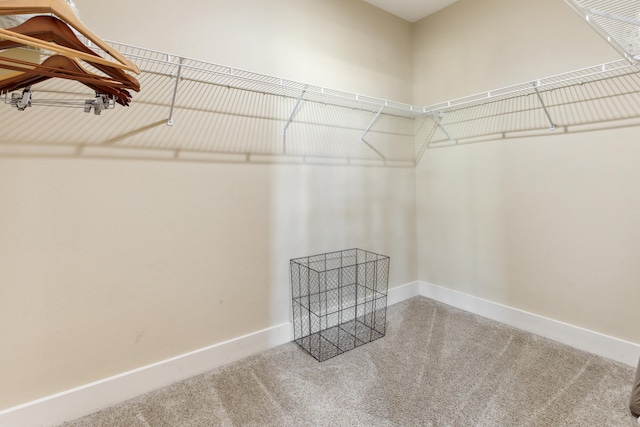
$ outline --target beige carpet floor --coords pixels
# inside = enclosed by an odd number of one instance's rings
[[[634,377],[634,368],[580,351],[421,297],[417,297],[388,308],[387,335],[381,339],[319,364],[295,344],[290,343],[71,422],[65,423],[64,427],[117,426],[121,427],[200,426],[521,426],[639,427],[627,406]]]

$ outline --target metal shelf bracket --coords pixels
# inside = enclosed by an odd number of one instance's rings
[[[368,126],[364,131],[360,138],[359,137],[360,142],[366,142],[364,138],[369,132],[376,122],[380,116],[385,107],[385,105],[383,105],[378,111]]]
[[[440,119],[443,114],[444,113],[437,113],[433,110],[430,114],[432,115],[438,126],[443,132],[447,137],[450,142],[453,142],[454,140],[451,135],[443,125]]]
[[[386,162],[386,158],[380,151],[375,148],[368,142],[363,138],[369,133],[369,132],[376,122],[382,113],[386,105],[383,105],[377,112],[376,114],[364,132],[360,137],[359,140],[366,145],[377,154]]]
[[[295,115],[299,109],[302,103],[305,94],[308,88],[308,85],[305,85],[305,86],[297,100],[297,102],[287,121],[287,122],[283,130],[283,136],[286,138],[288,131],[288,129],[292,122]]]
[[[533,86],[538,99],[549,122],[550,126],[550,130],[552,131],[556,130],[556,126],[552,119],[552,118],[549,112],[539,91],[536,82],[533,82]]]
[[[170,110],[169,117],[167,121],[167,126],[173,126],[174,122],[173,118],[175,105],[179,86],[179,83],[181,79],[182,69],[184,58],[180,57],[179,59],[179,63],[176,76],[175,83],[172,100]]]

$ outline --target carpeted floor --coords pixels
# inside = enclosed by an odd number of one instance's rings
[[[585,353],[421,297],[417,297],[388,308],[387,335],[381,339],[324,362],[318,362],[293,343],[285,345],[107,409],[76,421],[65,423],[64,427],[116,426],[121,427],[202,426],[524,426],[637,427],[636,418],[629,412],[628,405],[635,370],[628,366]]]

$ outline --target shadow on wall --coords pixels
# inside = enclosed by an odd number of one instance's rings
[[[176,93],[176,78],[170,74],[143,72],[139,77],[143,88],[129,108],[120,107],[97,114],[84,114],[80,109],[34,106],[21,112],[9,105],[0,106],[0,119],[11,126],[4,126],[0,155],[96,157],[226,162],[233,163],[285,163],[414,167],[428,149],[485,141],[579,132],[639,125],[640,121],[640,72],[621,68],[607,78],[585,77],[585,82],[571,75],[571,82],[534,91],[531,85],[518,85],[514,93],[488,93],[470,96],[458,104],[430,106],[431,111],[412,110],[411,114],[394,115],[392,106],[385,110],[364,101],[348,106],[328,103],[319,97],[261,92],[247,87],[237,88],[225,85],[224,81],[209,83],[193,78],[179,80],[180,91]],[[81,97],[83,86],[76,82],[51,79],[40,86],[34,96],[42,101]],[[5,104],[12,101],[5,96]]]
[[[455,148],[432,150],[418,167],[418,210],[421,276],[431,282],[485,299],[633,342],[639,342],[638,329],[628,326],[633,325],[639,268],[635,260],[639,254],[637,218],[640,206],[636,191],[640,179],[635,162],[640,150],[636,139],[638,127],[620,127],[613,129],[581,133],[549,133],[556,137],[525,138],[466,145]]]
[[[180,124],[192,115],[176,109],[174,126],[166,125],[167,108],[149,104],[150,116],[128,117],[135,107],[146,112],[144,104],[95,115],[72,109],[36,108],[22,112],[0,104],[0,119],[9,125],[0,145],[1,255],[10,262],[0,272],[0,294],[0,312],[8,325],[4,352],[0,351],[0,373],[11,393],[0,393],[0,400],[9,407],[289,321],[290,307],[288,261],[293,257],[347,247],[360,247],[390,255],[414,253],[415,175],[413,162],[394,164],[345,156],[293,161],[287,156],[270,154],[258,145],[249,153],[233,153],[233,145],[216,147],[191,145],[192,128]],[[254,115],[219,114],[221,139],[236,130],[259,142],[262,129],[246,129],[247,120],[255,121]],[[392,263],[392,280],[400,284],[415,280],[416,261],[411,259],[405,272]],[[304,137],[304,126],[295,121],[290,127],[291,149],[298,131]],[[388,235],[388,225],[404,224],[403,235]],[[327,130],[339,137],[354,131],[343,126]],[[259,119],[281,133],[282,122]],[[205,140],[218,145],[218,137],[205,135]],[[126,142],[142,138],[143,144]]]
[[[35,105],[20,111],[9,105],[0,105],[0,120],[7,125],[0,145],[1,155],[36,156],[110,157],[143,159],[257,163],[309,163],[411,167],[415,165],[413,119],[382,114],[370,110],[327,105],[316,101],[298,100],[291,97],[264,93],[183,79],[173,109],[172,102],[175,77],[142,72],[140,79],[143,90],[135,96],[131,106],[102,111],[100,115],[83,113],[82,109]],[[82,97],[82,86],[76,82],[51,79],[39,86],[33,97],[41,100]],[[6,96],[4,101],[9,104],[12,100]]]
[[[289,259],[349,249],[359,248],[391,256],[392,264],[389,286],[393,287],[411,282],[417,279],[415,234],[415,170],[408,168],[343,168],[316,166],[291,166],[275,168],[271,177],[272,201],[270,251],[273,269],[270,282],[272,287],[271,321],[279,324],[288,321],[291,307],[289,264]]]

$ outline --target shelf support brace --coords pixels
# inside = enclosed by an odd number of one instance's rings
[[[434,110],[433,112],[432,110],[431,114],[439,127],[447,137],[450,142],[453,142],[454,140],[451,135],[443,125],[440,119]]]
[[[364,138],[369,132],[376,122],[380,116],[386,105],[383,105],[378,111],[377,113],[371,122],[360,137],[360,142],[365,142]]]
[[[298,98],[297,102],[284,128],[283,132],[283,136],[286,137],[288,132],[288,129],[292,122],[295,115],[299,109],[302,102],[304,96],[308,88],[308,84],[307,86],[306,84],[303,90]]]
[[[624,17],[616,14],[604,12],[594,9],[584,8],[584,11],[588,14],[595,15],[607,18],[613,20],[625,23],[636,26],[640,26],[640,21]]]
[[[556,126],[552,119],[552,118],[549,112],[539,91],[536,82],[533,82],[533,86],[539,101],[549,122],[550,126],[550,130],[552,131],[556,130]]]
[[[168,126],[173,126],[174,122],[173,118],[175,105],[179,84],[181,78],[183,59],[184,58],[180,57],[179,62],[174,89],[172,100],[171,104],[169,117],[167,123]]]
[[[365,144],[372,150],[382,158],[386,164],[387,159],[380,151],[375,148],[364,139],[364,138],[371,129],[380,116],[386,105],[383,105],[378,111],[369,125],[361,136],[359,141]]]
[[[436,122],[431,128],[431,129],[425,139],[422,147],[416,157],[415,163],[416,167],[420,162],[425,153],[430,146],[430,142],[432,137],[436,130],[438,126]],[[421,129],[424,125],[426,122],[427,116],[425,116],[424,121],[420,128]],[[417,138],[417,135],[419,132],[415,134]]]

